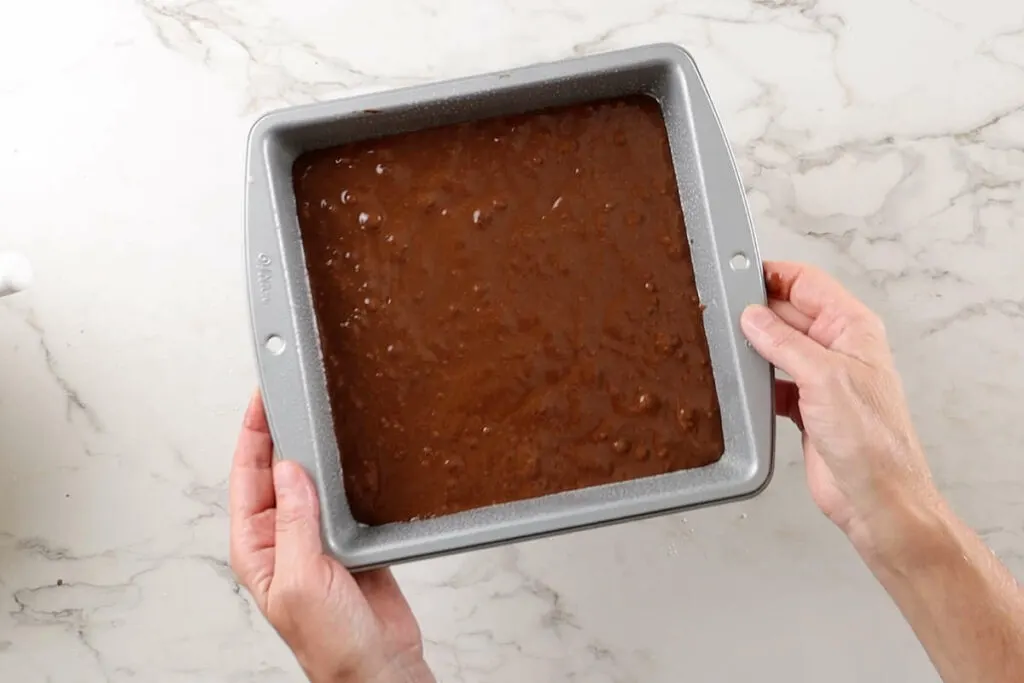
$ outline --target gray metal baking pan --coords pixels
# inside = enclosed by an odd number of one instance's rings
[[[774,459],[773,369],[746,344],[738,325],[739,315],[748,304],[766,301],[761,262],[743,190],[725,135],[694,60],[687,51],[675,45],[652,45],[622,51],[276,111],[256,121],[248,139],[245,227],[245,253],[252,323],[262,391],[278,456],[298,461],[313,475],[321,500],[323,536],[328,550],[350,568],[357,570],[742,499],[760,493],[770,480]],[[292,162],[305,151],[408,131],[639,93],[658,99],[666,123],[705,321],[716,386],[722,409],[725,450],[722,460],[708,467],[478,509],[438,518],[372,527],[359,524],[351,516],[345,495],[304,258],[291,179]]]

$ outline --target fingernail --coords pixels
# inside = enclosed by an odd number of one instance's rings
[[[282,534],[300,539],[308,528],[313,528],[312,535],[314,540],[306,539],[305,544],[313,552],[319,555],[319,532],[315,530],[318,513],[318,498],[312,482],[298,463],[291,461],[280,461],[275,464],[273,472],[274,480],[278,547],[282,547]]]
[[[764,331],[774,320],[775,316],[767,307],[755,304],[747,307],[744,311],[741,317],[741,323],[750,328],[759,331]]]
[[[302,493],[304,488],[304,473],[301,467],[297,462],[283,460],[278,462],[274,465],[273,474],[274,486],[277,491],[286,491],[290,494]]]
[[[260,392],[257,390],[252,396],[243,418],[243,424],[245,427],[256,431],[265,432],[269,431],[266,415]]]

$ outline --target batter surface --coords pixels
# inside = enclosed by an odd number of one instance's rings
[[[293,181],[347,495],[355,518],[368,525],[404,521],[711,464],[724,453],[721,419],[666,132],[657,102],[637,97],[462,124],[306,153],[294,163]]]

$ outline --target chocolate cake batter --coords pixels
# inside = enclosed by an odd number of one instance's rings
[[[472,508],[707,465],[724,452],[721,420],[666,133],[656,101],[638,97],[445,127],[307,153],[294,162],[294,188],[348,499],[357,521],[374,525],[447,514]]]

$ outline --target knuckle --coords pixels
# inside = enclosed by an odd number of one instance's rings
[[[834,392],[843,390],[849,385],[849,373],[844,363],[838,362],[829,362],[822,367],[818,379],[818,383],[821,388],[828,392]]]
[[[254,593],[258,585],[260,572],[258,567],[254,567],[252,562],[239,553],[232,551],[230,559],[230,568],[237,583],[244,587],[252,593]]]
[[[801,265],[801,268],[804,275],[818,282],[837,283],[837,281],[828,273],[824,270],[813,264],[806,263]]]
[[[772,347],[776,349],[783,349],[791,346],[797,332],[791,328],[777,321],[774,321],[770,330],[769,342]]]
[[[885,321],[878,315],[872,312],[869,316],[869,320],[872,328],[882,340],[883,339],[887,338],[887,327]]]
[[[858,321],[859,326],[868,334],[872,337],[881,340],[886,339],[886,328],[884,323],[880,316],[869,310],[867,310],[859,316]]]
[[[884,339],[886,331],[884,322],[881,317],[865,305],[861,304],[854,310],[849,312],[848,316],[849,324],[853,329],[861,332],[875,338]]]
[[[278,507],[275,519],[275,528],[276,532],[287,532],[301,522],[301,516],[297,511],[292,508],[286,507]]]
[[[249,588],[253,584],[254,572],[253,563],[251,557],[232,544],[229,557],[229,566],[234,576],[239,583]]]
[[[886,359],[891,358],[891,354],[885,325],[881,318],[873,314],[867,314],[856,328],[857,338],[859,347],[854,354],[872,365],[887,364]]]

